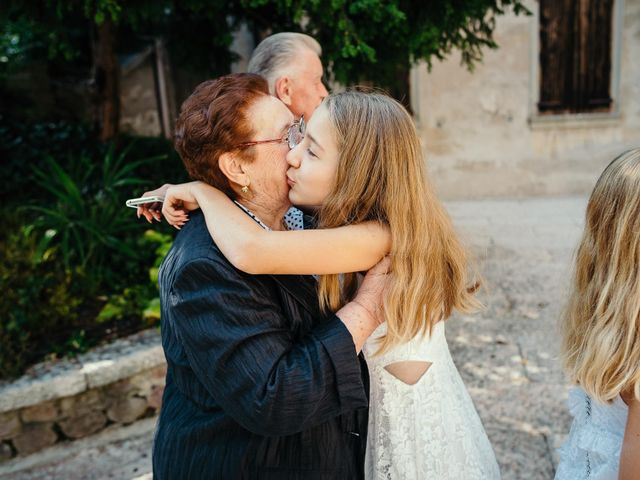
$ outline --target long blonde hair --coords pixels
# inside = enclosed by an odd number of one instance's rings
[[[435,323],[449,317],[454,309],[466,313],[480,306],[467,284],[467,255],[453,228],[449,218],[427,180],[423,156],[416,129],[410,116],[402,105],[384,94],[349,91],[331,95],[324,100],[340,153],[334,190],[325,201],[319,213],[319,228],[328,228],[371,220],[383,222],[390,227],[392,243],[391,251],[392,271],[389,277],[384,304],[387,333],[380,345],[379,354],[422,333],[430,332]],[[345,274],[342,286],[338,275],[323,275],[319,282],[319,295],[321,307],[326,310],[337,310],[354,295],[356,288],[355,274]]]
[[[634,149],[621,155],[608,165],[597,182],[588,202],[585,229],[576,255],[574,280],[568,304],[561,322],[563,359],[571,380],[579,384],[592,397],[602,402],[613,400],[622,392],[632,388],[636,398],[640,400],[640,149]]]

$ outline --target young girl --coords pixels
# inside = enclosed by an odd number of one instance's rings
[[[587,207],[585,229],[577,253],[573,289],[562,322],[563,356],[570,379],[577,385],[570,391],[569,404],[574,420],[567,440],[561,449],[561,459],[556,475],[556,480],[593,479],[640,479],[640,149],[634,149],[619,156],[604,170],[592,193]]]
[[[467,257],[443,208],[427,181],[420,143],[411,117],[399,103],[384,95],[349,92],[329,96],[315,112],[301,142],[287,154],[290,202],[314,214],[317,230],[296,231],[267,231],[259,227],[221,192],[199,182],[173,187],[167,190],[163,212],[169,222],[179,227],[188,219],[183,209],[201,208],[214,241],[235,267],[252,274],[320,274],[317,287],[321,307],[335,311],[352,297],[356,284],[355,272],[371,268],[390,248],[391,272],[384,303],[386,322],[372,335],[364,349],[371,376],[369,429],[365,470],[368,479],[499,479],[499,471],[489,440],[450,355],[444,333],[444,321],[454,309],[467,313],[480,305],[467,285]],[[245,206],[251,203],[250,179],[246,179]]]

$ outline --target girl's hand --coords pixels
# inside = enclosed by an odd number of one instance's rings
[[[196,197],[196,191],[201,182],[196,181],[188,183],[171,186],[167,189],[164,197],[165,199],[162,208],[162,213],[169,224],[179,229],[188,221],[188,212],[199,208],[199,204]]]
[[[154,220],[161,221],[161,216],[162,204],[158,202],[154,203],[139,205],[136,211],[137,217],[144,216],[150,224]],[[157,189],[143,193],[142,197],[156,196],[165,197],[167,190],[173,185],[169,184],[165,184]]]

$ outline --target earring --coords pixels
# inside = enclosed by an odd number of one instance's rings
[[[246,195],[247,194],[249,193],[250,180],[247,174],[247,184],[241,187],[241,192]]]

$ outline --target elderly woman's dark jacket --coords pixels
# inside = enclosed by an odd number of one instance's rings
[[[211,240],[200,211],[191,214],[191,219],[178,235],[160,270],[159,280],[162,315],[162,342],[168,365],[165,391],[154,443],[153,458],[154,479],[342,479],[361,478],[366,436],[368,382],[365,362],[356,355],[351,335],[336,315],[320,315],[313,278],[299,276],[248,275],[234,268]]]

